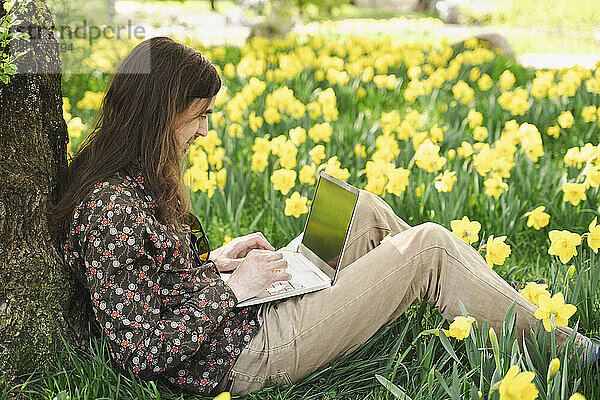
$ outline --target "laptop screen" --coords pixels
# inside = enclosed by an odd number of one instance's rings
[[[303,237],[302,243],[335,270],[341,256],[347,233],[352,217],[358,194],[352,192],[321,176],[319,181],[313,201]]]

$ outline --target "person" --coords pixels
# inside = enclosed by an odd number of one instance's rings
[[[396,319],[415,301],[426,300],[448,320],[460,315],[459,298],[471,316],[499,330],[507,308],[515,302],[517,334],[520,339],[536,321],[532,313],[537,309],[494,272],[475,249],[442,226],[430,222],[411,227],[380,197],[360,189],[355,217],[350,229],[337,283],[329,288],[275,302],[241,308],[235,306],[273,283],[290,279],[286,263],[260,231],[240,237],[201,256],[195,249],[198,239],[192,232],[189,191],[182,180],[186,150],[198,136],[207,136],[208,121],[222,82],[215,68],[202,53],[166,37],[155,37],[141,42],[122,60],[110,80],[94,128],[68,165],[50,221],[61,241],[65,262],[87,288],[92,312],[109,345],[111,357],[120,368],[148,379],[162,376],[186,390],[206,395],[222,392],[245,393],[259,389],[266,382],[295,383],[366,341],[382,326]],[[564,344],[572,330],[566,326],[557,328],[557,343]],[[577,333],[576,345],[589,346],[589,339]],[[234,271],[226,283],[220,277],[222,271]]]

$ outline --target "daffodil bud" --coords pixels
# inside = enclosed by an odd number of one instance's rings
[[[554,377],[557,373],[560,367],[560,360],[557,358],[555,358],[551,360],[548,371],[548,380],[550,380],[554,378]]]
[[[494,356],[497,368],[501,368],[500,361],[500,357],[499,346],[497,336],[493,327],[489,327],[489,335]]]
[[[452,149],[451,148],[448,152],[448,160],[452,161],[455,158],[456,154],[456,150]]]
[[[571,278],[572,278],[575,272],[575,267],[574,265],[570,265],[569,269],[568,270],[568,277]]]

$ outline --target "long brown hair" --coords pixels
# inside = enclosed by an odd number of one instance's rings
[[[207,58],[199,52],[167,37],[154,37],[138,44],[120,63],[109,79],[108,89],[103,99],[93,128],[65,169],[59,172],[58,185],[53,193],[57,201],[48,208],[48,222],[56,244],[61,243],[68,231],[75,207],[89,195],[95,183],[111,176],[139,159],[146,180],[145,184],[157,204],[156,211],[157,217],[162,223],[180,228],[181,218],[190,208],[189,190],[183,182],[184,159],[174,133],[176,117],[187,109],[196,98],[211,99],[220,91],[221,80],[215,68]]]

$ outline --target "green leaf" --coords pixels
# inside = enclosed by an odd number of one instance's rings
[[[412,400],[408,395],[397,386],[388,380],[384,377],[376,373],[375,377],[380,383],[398,399],[405,400]]]
[[[451,357],[456,361],[460,363],[460,362],[448,339],[445,334],[440,328],[439,330],[439,338],[442,345]]]
[[[463,317],[468,317],[468,313],[465,306],[464,305],[460,299],[457,299],[460,311],[461,311]]]

